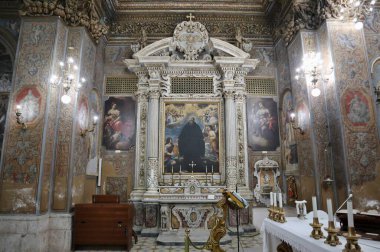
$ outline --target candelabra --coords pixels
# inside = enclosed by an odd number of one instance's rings
[[[21,125],[21,128],[24,130],[28,129],[27,128],[27,126],[23,120],[22,115],[21,111],[20,113],[21,106],[19,105],[17,105],[16,108],[16,118],[17,124]]]
[[[324,238],[323,232],[322,232],[321,228],[323,225],[324,224],[320,224],[319,221],[318,217],[314,217],[313,219],[313,223],[310,223],[310,226],[312,226],[313,230],[310,235],[310,237],[314,237],[312,238],[319,240],[317,239]]]
[[[363,23],[366,18],[373,10],[373,8],[376,2],[376,0],[341,0],[340,6],[339,9],[339,19],[343,21],[349,21],[354,23],[356,29],[362,29],[363,27]]]
[[[320,53],[312,52],[308,52],[310,53],[305,54],[303,58],[303,63],[300,67],[296,68],[296,73],[295,78],[297,81],[302,77],[306,79],[306,81],[311,83],[311,95],[315,97],[316,97],[320,96],[321,92],[321,91],[317,86],[317,84],[320,80],[324,82],[328,81],[329,79],[324,77],[321,70],[322,70],[322,66],[323,62],[322,62]],[[330,67],[331,73],[334,67]]]
[[[80,135],[83,137],[85,136],[87,132],[94,132],[95,128],[97,124],[98,118],[98,116],[94,116],[93,119],[92,127],[91,128],[83,129],[80,131]]]
[[[61,98],[61,102],[65,104],[69,104],[71,102],[71,98],[68,94],[69,90],[73,88],[76,92],[77,91],[81,88],[82,84],[86,81],[83,77],[76,83],[75,79],[76,79],[77,75],[78,67],[75,63],[73,57],[68,57],[66,63],[62,61],[59,62],[60,68],[60,73],[59,75],[53,74],[50,78],[50,83],[55,87],[61,86],[63,87],[63,91],[64,93]],[[75,48],[69,47],[70,50],[74,49]]]

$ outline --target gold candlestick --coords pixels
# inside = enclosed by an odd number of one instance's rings
[[[341,243],[337,235],[337,234],[339,230],[335,228],[334,222],[333,221],[329,221],[328,224],[328,228],[324,228],[328,233],[328,235],[324,243],[331,245],[329,246],[334,246],[342,244]]]
[[[285,213],[283,208],[279,208],[278,211],[278,219],[277,221],[281,223],[285,223],[286,222]]]
[[[269,219],[273,220],[274,218],[274,206],[270,206],[268,209],[269,212],[268,217]]]
[[[315,239],[325,238],[325,237],[322,232],[321,228],[323,225],[324,224],[320,224],[319,221],[318,216],[317,218],[313,218],[313,223],[309,223],[311,224],[309,225],[313,227],[313,231],[311,232],[310,237],[313,237]]]
[[[348,227],[348,233],[343,234],[346,238],[347,242],[344,249],[343,248],[342,252],[360,252],[362,251],[360,246],[358,244],[358,240],[361,236],[356,234],[356,232],[354,227]]]

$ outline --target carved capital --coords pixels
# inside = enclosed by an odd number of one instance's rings
[[[235,91],[231,90],[225,90],[223,93],[224,98],[229,99],[234,99]]]
[[[224,81],[233,81],[234,79],[235,72],[237,68],[237,66],[233,65],[220,65],[220,68],[223,75]]]
[[[148,92],[146,91],[138,91],[135,93],[135,97],[136,96],[139,103],[147,102],[148,98]]]
[[[150,66],[146,66],[146,70],[147,69],[149,74],[150,80],[161,80],[161,75],[164,69],[165,68],[161,65],[148,65]]]
[[[149,81],[148,72],[144,69],[140,70],[135,71],[136,76],[137,74],[138,80],[138,85],[148,85],[148,79]]]
[[[246,97],[246,92],[242,91],[238,91],[234,93],[234,98],[235,102],[240,103],[245,103]]]
[[[152,99],[159,99],[159,98],[161,94],[160,90],[155,89],[151,89],[150,91],[149,89],[149,98]]]

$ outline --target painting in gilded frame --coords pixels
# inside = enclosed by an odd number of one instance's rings
[[[166,101],[164,104],[162,120],[164,133],[163,131],[161,142],[163,166],[164,173],[179,173],[183,174],[202,173],[219,173],[219,166],[220,154],[219,150],[220,142],[220,120],[221,114],[219,102],[172,102]]]
[[[136,102],[134,97],[109,97],[109,99],[105,101],[104,109],[103,130],[103,135],[102,144],[106,149],[111,151],[118,150],[124,151],[128,150],[135,145],[136,127]]]
[[[277,102],[272,98],[250,97],[247,100],[247,115],[248,137],[248,146],[254,151],[275,151],[280,147],[279,138],[278,115],[277,110]]]

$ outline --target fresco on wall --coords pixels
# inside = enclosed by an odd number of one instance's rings
[[[290,115],[293,110],[293,102],[292,95],[290,91],[286,91],[283,96],[281,118],[283,130],[282,145],[283,143],[283,153],[285,168],[287,172],[292,171],[298,170],[298,163],[297,146],[295,137],[295,133],[290,120]]]
[[[5,126],[6,120],[6,115],[8,106],[9,98],[9,93],[0,93],[0,156],[1,158],[2,150],[2,145],[4,137]]]
[[[135,138],[136,116],[136,100],[132,97],[111,97],[105,101],[104,109],[103,130],[103,134],[102,145],[108,150],[127,150],[135,145]]]
[[[272,98],[249,97],[247,100],[247,124],[248,130],[248,146],[254,151],[275,151],[280,147],[279,138],[278,118],[277,109],[277,102]]]
[[[164,111],[165,124],[163,128],[165,128],[164,137],[161,141],[162,145],[164,165],[164,172],[169,173],[174,172],[179,173],[206,172],[210,173],[215,172],[219,172],[219,132],[220,104],[217,102],[195,102],[191,103],[171,102],[167,102]]]
[[[15,100],[16,104],[20,106],[20,112],[22,113],[21,117],[25,123],[33,123],[40,115],[42,111],[41,104],[41,94],[37,87],[33,86],[27,86],[23,88],[17,93]]]
[[[373,117],[371,113],[372,109],[372,103],[371,99],[363,90],[359,89],[346,89],[341,99],[344,117],[344,121],[348,127],[349,127],[353,130],[364,130],[371,126],[373,121]]]
[[[78,114],[78,123],[80,130],[84,130],[88,128],[88,108],[87,99],[83,97],[82,97],[79,103]]]

